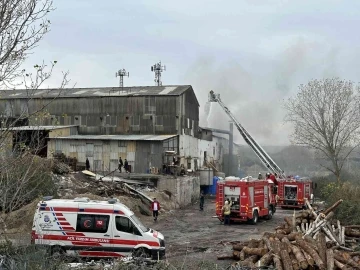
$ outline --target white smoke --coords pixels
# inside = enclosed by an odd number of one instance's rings
[[[210,122],[209,120],[211,112],[211,106],[212,102],[209,102],[209,101],[205,103],[205,105],[204,109],[206,118],[205,119],[205,127],[210,127]]]

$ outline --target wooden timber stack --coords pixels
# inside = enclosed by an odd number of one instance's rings
[[[355,252],[354,249],[359,248],[360,238],[360,226],[356,225],[352,226],[344,226],[337,220],[333,220],[334,210],[343,202],[340,200],[327,209],[319,213],[315,212],[309,202],[306,202],[309,210],[303,210],[295,214],[291,217],[284,217],[285,223],[275,228],[275,232],[268,232],[264,233],[261,239],[252,239],[246,242],[233,244],[233,253],[230,255],[220,255],[217,259],[232,259],[237,261],[233,263],[234,266],[247,267],[247,269],[258,269],[261,267],[273,267],[280,270],[319,269],[324,270],[347,269],[360,269],[360,252]]]

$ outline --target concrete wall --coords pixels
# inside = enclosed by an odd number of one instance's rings
[[[179,146],[180,164],[184,164],[185,168],[195,170],[195,167],[199,167],[198,146],[198,139],[189,135],[180,135],[179,138]]]
[[[199,200],[200,190],[200,178],[195,176],[183,176],[185,177],[172,178],[168,178],[162,177],[158,180],[157,185],[157,189],[161,191],[166,190],[172,192],[172,200],[176,202],[176,207],[181,208],[186,206]]]
[[[198,140],[198,154],[200,167],[203,166],[204,162],[204,153],[206,150],[207,161],[209,161],[215,164],[218,170],[222,171],[222,159],[223,161],[222,155],[223,155],[222,151],[221,144],[218,139],[219,138],[213,137],[213,141],[203,140]]]

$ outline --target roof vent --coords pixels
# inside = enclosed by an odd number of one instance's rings
[[[87,197],[78,197],[74,199],[74,202],[90,202],[90,199]]]
[[[119,202],[119,200],[115,198],[112,198],[108,200],[109,205],[110,204],[114,204],[118,202]]]
[[[43,201],[48,201],[54,198],[52,197],[54,196],[44,196],[43,199]]]

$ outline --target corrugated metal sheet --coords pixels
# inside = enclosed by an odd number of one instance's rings
[[[36,99],[60,97],[93,97],[116,96],[136,96],[159,95],[180,95],[190,88],[190,85],[170,85],[168,86],[149,86],[127,87],[112,87],[92,88],[88,88],[50,89],[43,90],[45,89],[32,90],[30,91],[21,89],[17,90],[1,90],[0,93],[1,97],[5,99],[10,99],[29,98]]]
[[[9,130],[15,130],[13,131],[22,130],[51,130],[62,129],[66,128],[77,127],[73,125],[57,126],[43,126],[39,125],[41,126],[27,126],[13,127]],[[4,130],[5,129],[0,129],[0,130]]]
[[[176,136],[178,136],[173,134],[171,135],[75,135],[71,136],[61,137],[53,138],[55,139],[70,140],[108,140],[129,141],[162,141]]]
[[[133,141],[129,141],[127,144],[127,152],[135,152],[136,150],[136,142]]]

